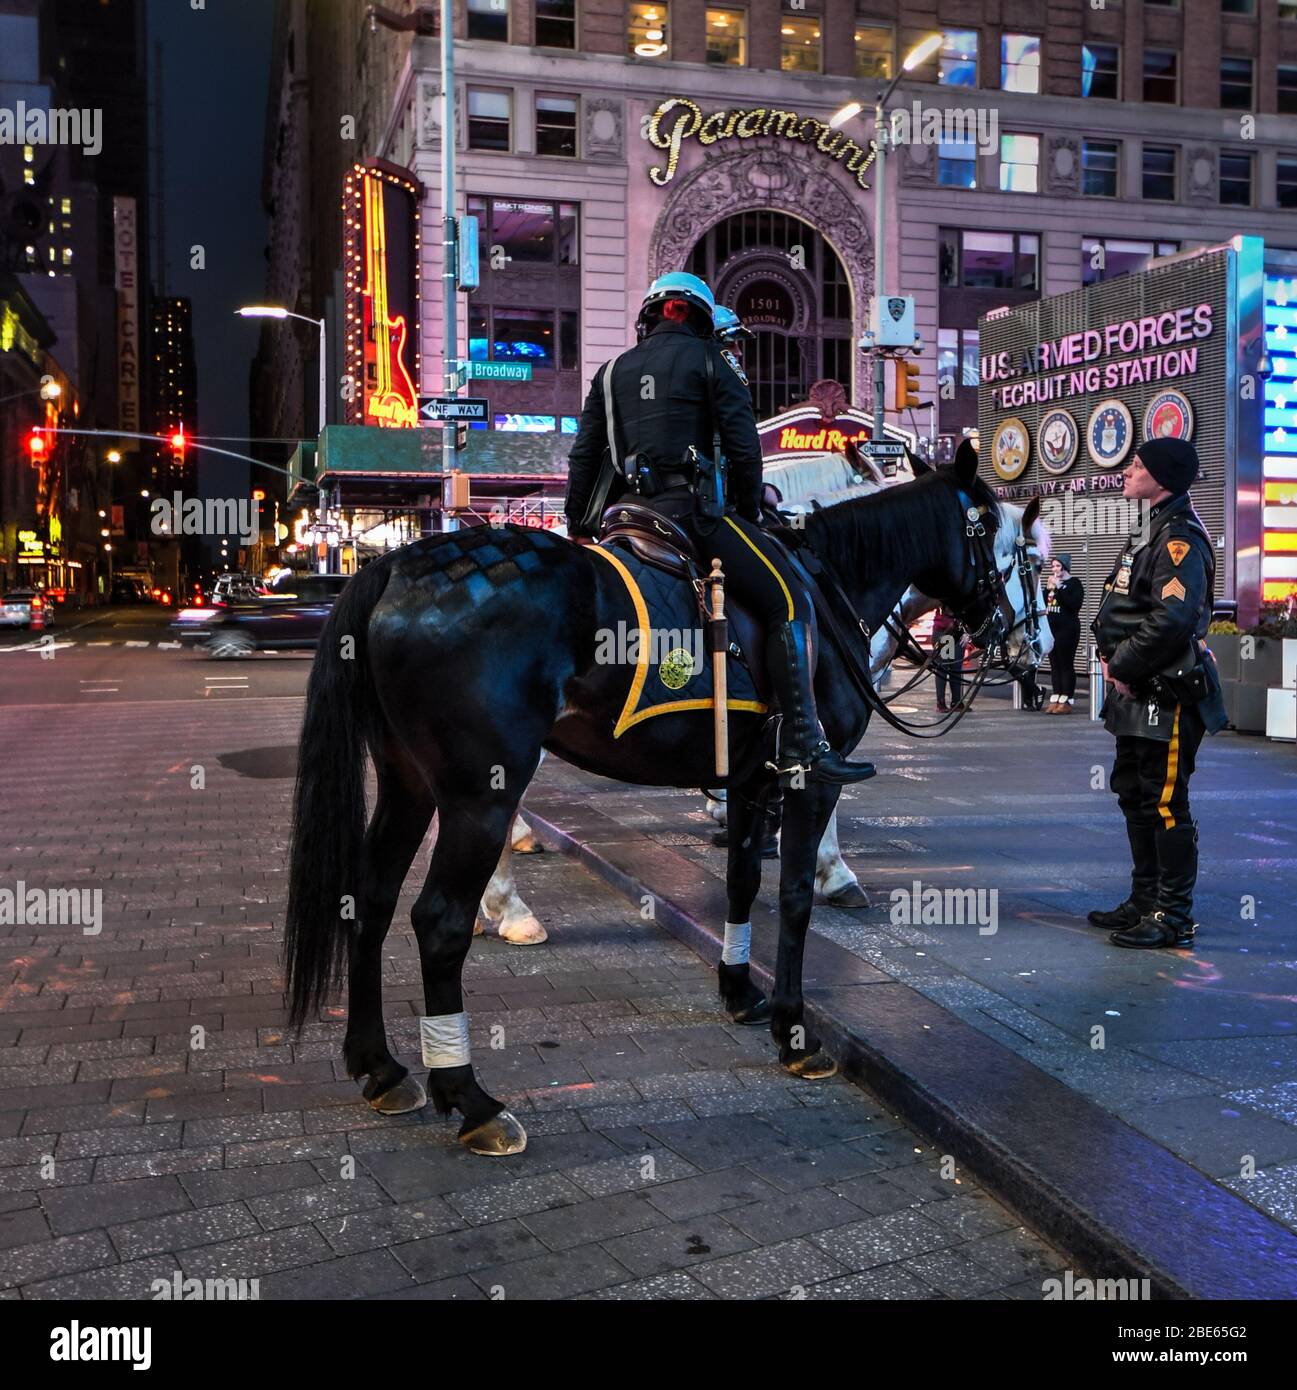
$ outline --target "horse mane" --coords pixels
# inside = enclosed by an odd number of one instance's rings
[[[953,476],[945,469],[922,475],[913,482],[886,489],[869,496],[850,499],[815,511],[807,520],[805,530],[812,547],[836,570],[849,573],[854,562],[867,555],[872,563],[889,568],[918,560],[920,569],[941,559],[939,547],[951,522]],[[978,477],[970,490],[974,501],[989,508],[987,518],[993,531],[998,531],[1001,516],[996,499],[984,482]]]

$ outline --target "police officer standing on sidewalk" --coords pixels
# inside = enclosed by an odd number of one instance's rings
[[[1192,898],[1197,872],[1198,831],[1190,812],[1189,782],[1203,733],[1215,733],[1227,723],[1219,679],[1204,640],[1211,617],[1215,561],[1212,540],[1190,502],[1189,489],[1200,468],[1196,450],[1186,441],[1161,437],[1141,444],[1124,473],[1124,496],[1150,505],[1148,524],[1135,534],[1104,586],[1104,595],[1092,627],[1108,687],[1103,712],[1105,727],[1116,736],[1116,756],[1109,784],[1125,817],[1132,858],[1131,892],[1117,909],[1088,913],[1092,924],[1110,931],[1113,944],[1131,948],[1191,947],[1195,933]]]
[[[590,388],[571,454],[565,510],[571,536],[595,536],[604,507],[628,491],[688,530],[707,569],[713,557],[721,559],[727,590],[763,621],[767,630],[766,665],[781,715],[773,765],[782,786],[801,787],[803,778],[842,786],[874,776],[873,763],[848,761],[825,740],[817,715],[813,687],[814,609],[806,588],[781,546],[761,528],[762,455],[751,396],[736,358],[715,339],[715,298],[704,280],[680,271],[655,279],[641,303],[637,344],[600,368]],[[726,339],[733,338],[733,324],[725,324]]]

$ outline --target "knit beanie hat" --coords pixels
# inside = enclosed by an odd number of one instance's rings
[[[1198,475],[1199,461],[1195,448],[1187,441],[1171,437],[1157,437],[1138,445],[1137,456],[1154,479],[1173,496],[1187,492]]]

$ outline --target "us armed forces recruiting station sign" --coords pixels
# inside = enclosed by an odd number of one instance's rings
[[[978,422],[983,476],[1001,498],[1014,501],[1042,493],[1044,516],[1054,535],[1054,552],[1069,552],[1086,594],[1082,620],[1084,632],[1101,598],[1102,585],[1139,516],[1121,493],[1121,473],[1130,455],[1151,432],[1191,438],[1202,460],[1202,477],[1193,490],[1194,502],[1214,537],[1226,534],[1227,492],[1233,481],[1232,433],[1238,393],[1234,382],[1238,332],[1230,310],[1234,250],[1220,247],[1183,257],[1166,265],[982,317]],[[1218,594],[1226,591],[1233,568],[1233,534],[1226,535],[1226,552],[1218,550]],[[1087,660],[1086,644],[1082,642],[1077,669]]]

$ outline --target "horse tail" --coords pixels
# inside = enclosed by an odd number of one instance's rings
[[[351,928],[356,925],[365,829],[365,753],[375,747],[384,723],[367,661],[368,622],[388,583],[390,564],[379,558],[361,569],[343,589],[324,627],[310,675],[299,745],[291,831],[290,869],[284,940],[284,955],[290,1026],[298,1030],[340,985]]]

